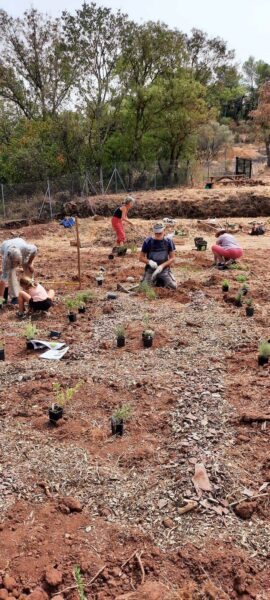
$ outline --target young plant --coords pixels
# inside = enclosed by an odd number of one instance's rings
[[[126,404],[127,405],[122,405],[117,408],[114,412],[112,416],[116,423],[120,423],[121,421],[125,422],[126,421],[130,418],[132,414],[132,410],[130,406]]]
[[[3,350],[4,348],[4,340],[0,338],[0,350]]]
[[[73,575],[74,573],[74,578],[76,582],[80,600],[87,600],[87,596],[86,596],[84,588],[84,584],[81,572],[79,566],[75,566],[74,568]]]
[[[78,307],[78,302],[77,298],[72,298],[68,297],[64,299],[65,306],[66,306],[70,313]]]
[[[153,338],[154,336],[154,331],[150,329],[147,329],[143,331],[143,336],[146,337]]]
[[[237,302],[241,302],[243,294],[241,291],[239,292],[238,292],[235,298],[235,299]]]
[[[76,392],[80,389],[81,385],[82,385],[81,382],[77,383],[73,388],[69,388],[63,389],[61,383],[57,382],[53,382],[52,386],[55,397],[55,403],[53,403],[63,408],[65,404],[71,400]]]
[[[92,300],[93,300],[94,296],[93,292],[89,290],[84,290],[86,291],[78,292],[76,298],[80,306],[83,306],[88,302]]]
[[[117,338],[121,338],[125,337],[125,329],[124,325],[120,324],[119,325],[115,327],[115,333]]]
[[[236,278],[236,281],[240,283],[244,283],[247,279],[248,278],[244,275],[240,275],[242,274],[238,275]]]
[[[131,242],[131,244],[129,246],[130,250],[132,254],[136,254],[138,249],[137,248],[137,244],[135,242]]]
[[[0,310],[3,306],[4,304],[4,298],[0,298]]]
[[[222,289],[229,290],[229,281],[226,279],[225,278],[222,282]]]
[[[38,333],[37,327],[31,323],[29,323],[25,326],[24,330],[25,336],[28,341],[32,340]]]
[[[251,298],[247,300],[246,301],[247,306],[251,308],[252,306],[253,308],[253,299]]]
[[[266,358],[269,358],[270,354],[270,342],[269,344],[266,340],[262,340],[259,345],[259,356],[262,356]]]
[[[149,325],[150,316],[149,313],[145,313],[143,317],[143,322],[146,329],[147,329],[147,328]]]
[[[139,291],[143,292],[148,300],[152,300],[156,299],[156,293],[152,286],[148,283],[146,282],[142,282],[139,287]]]

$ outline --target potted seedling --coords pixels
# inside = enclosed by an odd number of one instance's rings
[[[242,291],[239,291],[235,298],[235,306],[240,307],[242,307]]]
[[[104,277],[103,276],[101,273],[99,273],[96,278],[96,281],[98,286],[102,286],[103,284]]]
[[[33,349],[33,347],[32,340],[37,336],[38,332],[37,327],[31,323],[28,323],[25,327],[25,332],[26,340],[26,345],[27,349]]]
[[[270,343],[265,340],[264,339],[261,343],[260,341],[259,348],[258,365],[261,366],[268,363],[269,358],[270,354]]]
[[[251,317],[253,316],[254,312],[253,299],[251,298],[246,301],[246,316]]]
[[[228,292],[229,290],[229,281],[226,279],[225,278],[222,282],[222,291],[224,292]]]
[[[154,335],[154,331],[149,328],[149,315],[150,314],[146,313],[143,318],[143,323],[144,321],[145,328],[143,331],[142,336],[143,346],[146,348],[152,347]]]
[[[71,298],[66,298],[65,300],[65,304],[69,312],[68,311],[68,316],[69,322],[75,322],[77,318],[75,311],[78,306],[78,304],[77,299]]]
[[[53,382],[53,390],[55,398],[55,402],[53,402],[51,408],[49,408],[49,420],[54,423],[63,417],[64,405],[72,399],[74,395],[78,390],[82,384],[80,382],[75,386],[73,388],[69,388],[63,389],[61,384],[58,382]]]
[[[244,296],[248,293],[248,288],[247,284],[244,284],[241,289],[243,297]]]
[[[131,407],[128,405],[121,405],[123,406],[119,406],[113,414],[111,418],[111,427],[112,435],[115,435],[122,436],[124,432],[124,422],[128,420],[131,416]]]
[[[122,245],[124,246],[119,246],[117,247],[117,251],[116,251],[118,256],[124,256],[127,252],[127,245]]]
[[[207,241],[202,237],[195,237],[194,240],[196,248],[199,251],[205,251],[207,248]]]
[[[4,306],[4,298],[0,298],[0,310],[2,310]]]
[[[3,361],[5,360],[5,356],[4,343],[3,339],[0,339],[0,360]]]
[[[248,278],[244,275],[240,274],[236,277],[236,281],[240,283],[244,283],[247,279]]]
[[[125,329],[123,325],[118,325],[115,330],[117,341],[117,346],[118,348],[126,346],[125,345]]]
[[[60,338],[61,334],[61,332],[55,330],[51,330],[49,334],[49,337],[52,339],[56,339]]]

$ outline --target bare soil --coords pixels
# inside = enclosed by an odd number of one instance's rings
[[[137,252],[108,261],[108,255],[114,242],[109,219],[95,220],[88,218],[80,221],[81,240],[91,246],[81,249],[82,271],[82,288],[95,291],[94,299],[74,324],[68,323],[63,297],[78,292],[77,249],[69,245],[75,231],[65,230],[56,223],[29,226],[11,231],[37,244],[36,278],[47,288],[56,289],[56,302],[49,314],[37,322],[40,338],[48,339],[50,329],[59,329],[70,350],[61,361],[44,361],[37,353],[25,350],[24,323],[16,320],[14,307],[7,307],[0,313],[1,327],[5,341],[6,360],[0,366],[0,599],[44,600],[57,594],[68,600],[79,600],[73,569],[78,565],[84,582],[86,597],[90,600],[136,600],[269,599],[269,500],[270,478],[269,433],[269,367],[259,368],[257,361],[259,339],[269,337],[269,234],[255,239],[243,233],[239,237],[244,249],[241,270],[220,271],[213,268],[211,248],[214,238],[207,225],[183,218],[176,224],[187,232],[186,238],[175,237],[177,256],[174,272],[178,283],[178,291],[157,290],[157,299],[150,301],[141,293],[135,295],[118,292],[116,300],[107,300],[107,292],[116,291],[118,282],[128,287],[130,276],[137,282],[142,272]],[[81,382],[80,390],[65,407],[64,417],[55,427],[48,422],[48,409],[53,399],[52,384],[57,380],[66,388]],[[237,309],[231,301],[241,286],[237,279],[238,274],[244,274],[256,310],[253,318],[245,317],[245,306]],[[126,422],[123,437],[111,436],[110,416],[121,403],[132,407],[132,417]],[[135,232],[130,230],[129,241],[139,245],[151,229],[150,221],[135,219]],[[141,339],[146,312],[155,335],[152,349],[143,349]],[[210,484],[208,491],[198,488],[194,475],[200,465],[204,465]],[[199,254],[194,248],[193,237],[202,231],[208,242],[208,251]],[[116,348],[115,327],[124,323],[126,330],[126,347]],[[104,285],[97,288],[95,278],[101,265],[105,268]],[[229,279],[230,291],[226,296],[220,291],[223,278]],[[230,222],[248,227],[249,218],[234,219],[230,214]],[[243,414],[262,416],[260,421],[243,422]],[[182,513],[189,502],[193,503],[191,511]],[[8,236],[1,229],[0,241]]]

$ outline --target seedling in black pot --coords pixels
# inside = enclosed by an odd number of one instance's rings
[[[24,332],[25,330],[25,335],[27,342],[26,340],[26,345],[27,349],[33,349],[33,347],[32,340],[37,336],[38,332],[37,327],[31,323],[28,323],[25,327]]]
[[[242,306],[242,293],[241,291],[236,295],[235,300],[235,306],[240,307]]]
[[[222,291],[224,292],[228,292],[229,290],[229,281],[226,279],[225,278],[222,282]]]
[[[52,388],[53,386],[53,390],[55,397],[55,401],[49,409],[49,420],[54,423],[63,417],[64,409],[64,405],[72,399],[74,395],[78,390],[81,386],[80,382],[75,386],[73,388],[69,388],[63,389],[61,384],[58,382],[54,382]]]
[[[154,335],[154,331],[149,329],[150,330],[145,330],[143,331],[142,336],[143,346],[146,348],[152,347]]]
[[[118,348],[126,346],[125,345],[125,329],[123,325],[118,325],[115,330],[117,341],[117,346]]]
[[[246,301],[246,316],[248,317],[252,317],[254,313],[253,300],[252,298],[251,298]]]
[[[1,338],[0,340],[0,360],[3,361],[5,360],[5,353],[4,346],[4,342]]]
[[[96,281],[98,286],[102,286],[103,284],[103,279],[104,279],[102,275],[98,275],[96,278]]]
[[[111,427],[112,435],[115,435],[122,436],[124,432],[124,422],[128,420],[131,416],[132,410],[131,412],[131,407],[128,405],[123,405],[119,407],[118,407],[111,417]]]
[[[64,301],[66,306],[68,310],[68,316],[69,322],[74,322],[77,320],[77,316],[75,312],[75,311],[78,307],[78,300],[75,298],[71,298],[67,297]]]
[[[4,298],[0,298],[0,310],[2,310],[4,306],[4,301],[5,303]]]
[[[269,358],[270,354],[270,343],[265,340],[263,340],[259,345],[259,351],[258,362],[259,366],[263,366],[263,365],[268,363]]]
[[[50,331],[49,336],[52,339],[56,339],[60,338],[61,334],[61,332],[55,330],[51,330],[53,331]]]

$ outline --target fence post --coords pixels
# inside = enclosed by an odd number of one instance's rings
[[[3,213],[4,219],[6,216],[5,205],[4,190],[4,186],[5,185],[1,184],[1,193],[2,199]]]
[[[156,191],[157,187],[157,161],[155,161],[155,165],[154,169],[155,167],[154,176],[154,188]]]

